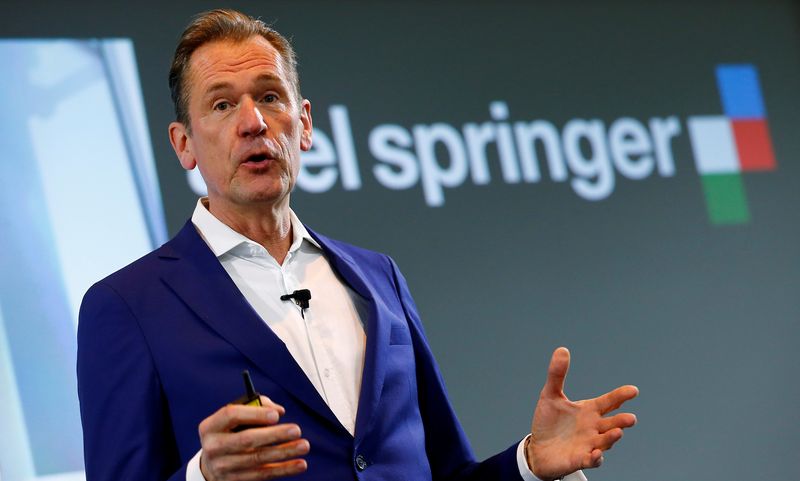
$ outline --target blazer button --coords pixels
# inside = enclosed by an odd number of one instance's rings
[[[363,471],[367,468],[368,464],[364,456],[360,454],[356,456],[355,461],[356,466],[358,470],[359,471]]]

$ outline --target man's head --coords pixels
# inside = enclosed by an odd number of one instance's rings
[[[299,172],[300,152],[311,147],[312,122],[309,100],[300,99],[293,51],[285,39],[256,20],[237,12],[213,11],[196,18],[186,31],[177,50],[170,80],[178,112],[178,120],[169,125],[170,141],[184,169],[198,168],[207,186],[211,212],[221,218],[245,215],[253,209],[287,207],[290,194]]]
[[[254,36],[260,36],[267,40],[280,54],[283,60],[285,69],[294,88],[294,94],[298,103],[302,100],[297,69],[296,55],[289,41],[278,32],[267,26],[264,22],[237,11],[226,9],[217,9],[197,15],[184,31],[176,48],[169,73],[169,85],[177,121],[183,123],[191,133],[191,127],[188,109],[189,94],[186,84],[191,56],[195,50],[207,43],[224,40],[235,42],[240,42]]]

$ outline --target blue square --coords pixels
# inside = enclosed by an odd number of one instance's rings
[[[757,70],[752,64],[728,64],[726,65],[717,65],[716,70],[717,81],[725,115],[734,119],[749,119],[766,117]]]

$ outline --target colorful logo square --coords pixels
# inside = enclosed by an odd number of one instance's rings
[[[688,127],[696,166],[701,178],[709,216],[713,224],[741,224],[751,220],[741,172],[775,171],[776,166],[757,69],[751,64],[717,65],[716,77],[724,115],[712,116],[693,116],[688,119]]]

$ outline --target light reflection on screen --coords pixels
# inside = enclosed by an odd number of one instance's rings
[[[77,314],[82,295],[90,285],[166,240],[166,230],[132,44],[128,39],[84,40],[53,40],[0,40],[0,61],[5,66],[0,85],[4,108],[0,110],[0,203],[0,273],[0,427],[0,478],[4,481],[29,480],[83,480],[83,457],[75,374]]]

